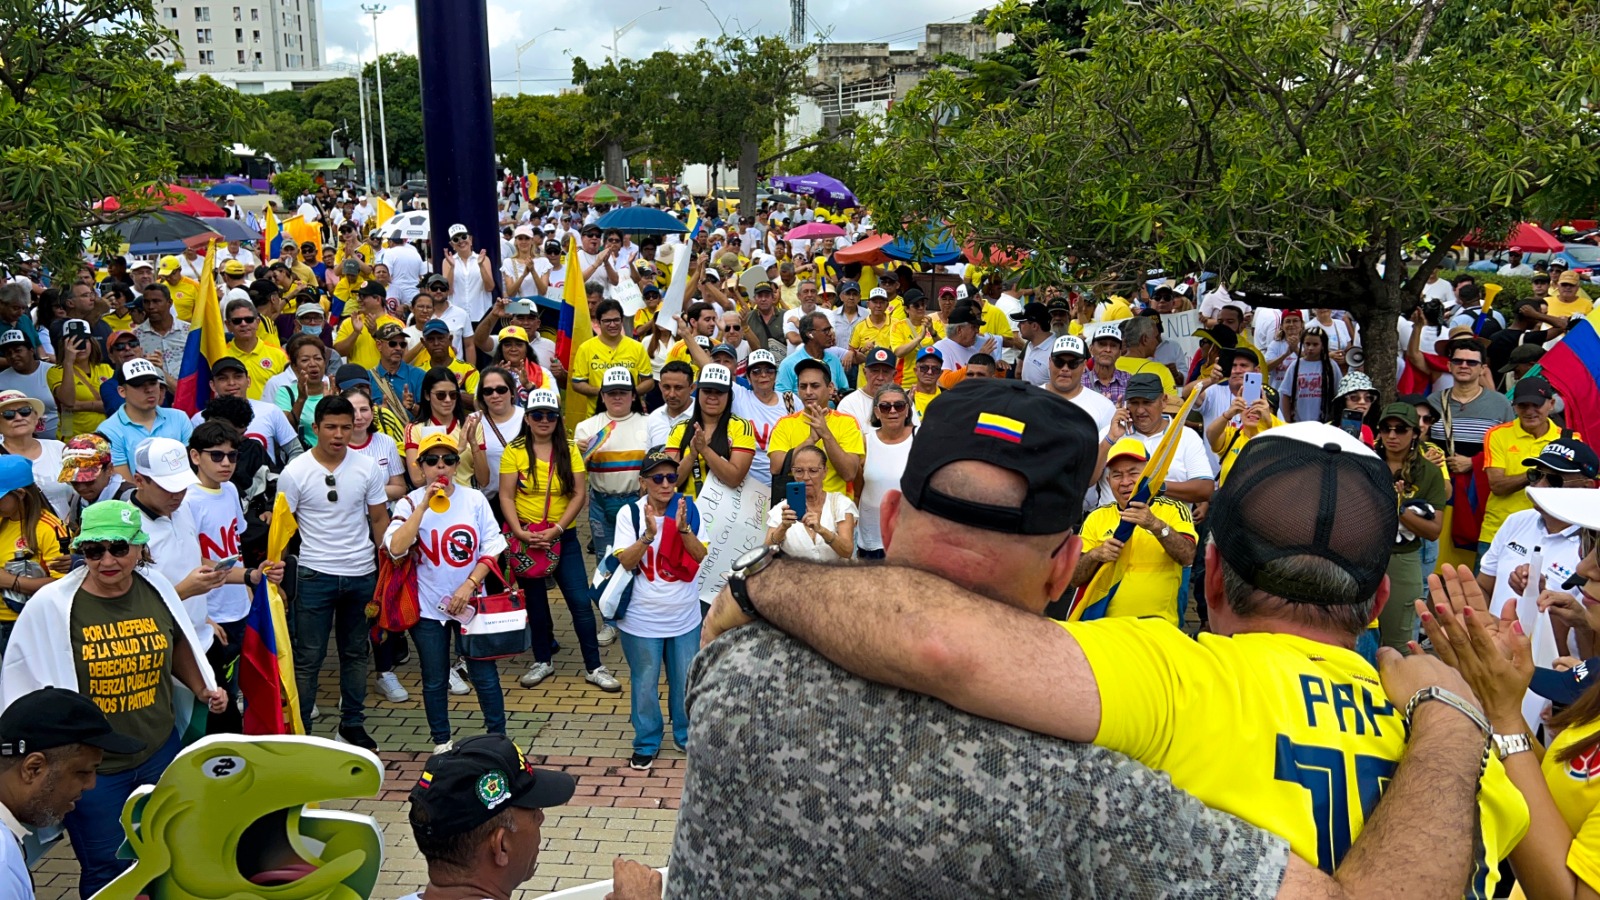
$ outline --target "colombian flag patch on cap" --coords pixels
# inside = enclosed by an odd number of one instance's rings
[[[1024,422],[994,413],[981,413],[978,417],[976,426],[974,430],[975,434],[994,437],[1014,443],[1020,443],[1026,426]]]
[[[424,771],[418,783],[418,787],[426,789],[431,787],[432,777],[431,772]]]

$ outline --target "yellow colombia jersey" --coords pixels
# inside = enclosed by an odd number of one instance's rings
[[[1098,684],[1103,718],[1095,742],[1169,774],[1173,783],[1212,807],[1231,813],[1287,840],[1296,854],[1331,874],[1384,792],[1405,749],[1406,728],[1401,711],[1388,702],[1375,670],[1356,652],[1285,634],[1247,633],[1228,638],[1203,633],[1195,640],[1160,619],[1111,618],[1089,622],[1062,623],[1081,645]],[[1467,898],[1491,897],[1498,864],[1528,831],[1528,807],[1497,759],[1490,759],[1479,792],[1481,842]]]
[[[1557,757],[1563,750],[1588,741],[1600,728],[1600,720],[1567,728],[1553,740],[1542,761],[1542,772],[1555,804],[1574,836],[1566,859],[1568,867],[1581,881],[1592,889],[1600,890],[1600,816],[1592,815],[1600,801],[1600,749],[1591,749],[1565,762]]]
[[[1107,616],[1161,617],[1176,627],[1180,625],[1180,611],[1186,609],[1188,598],[1188,567],[1182,566],[1168,555],[1156,535],[1143,528],[1135,528],[1133,534],[1123,547],[1119,561],[1123,567],[1121,583],[1107,610]],[[1083,552],[1087,553],[1110,540],[1121,521],[1121,510],[1115,502],[1097,508],[1087,515],[1080,530]],[[1197,533],[1188,505],[1163,497],[1158,497],[1149,505],[1152,513],[1175,532],[1197,541]]]

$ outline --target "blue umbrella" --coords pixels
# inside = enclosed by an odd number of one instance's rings
[[[852,191],[837,179],[820,172],[814,172],[803,176],[782,176],[773,178],[770,183],[776,189],[811,197],[821,204],[838,208],[848,208],[860,205]]]
[[[239,221],[230,218],[206,217],[201,217],[201,221],[205,223],[225,241],[237,240],[242,241],[257,241],[262,239],[262,234],[258,231],[254,231]]]
[[[883,254],[895,260],[941,265],[947,265],[959,261],[963,256],[963,249],[950,236],[946,229],[927,234],[919,244],[914,244],[904,236],[882,247]]]
[[[647,207],[635,204],[616,208],[600,217],[596,223],[602,230],[614,230],[629,234],[658,235],[673,233],[684,233],[688,231],[686,225],[671,214],[657,208]]]
[[[224,182],[213,186],[204,193],[207,197],[239,196],[254,196],[257,192],[245,184],[234,182]]]

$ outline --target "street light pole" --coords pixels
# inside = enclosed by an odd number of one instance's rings
[[[613,29],[613,37],[611,58],[614,63],[619,59],[618,48],[620,38],[633,28],[642,18],[651,14],[671,9],[663,5],[643,13],[621,26]]]
[[[377,24],[378,16],[386,11],[387,7],[381,4],[363,5],[362,10],[371,16],[373,25],[373,44],[374,48],[378,114],[380,127],[380,143],[382,150],[384,192],[390,192],[390,169],[387,148],[386,118],[383,99],[383,86],[381,72],[381,54],[378,47],[377,35],[378,31]]]
[[[516,65],[517,93],[520,97],[523,92],[523,86],[521,62],[521,57],[524,52],[532,47],[539,38],[553,32],[561,32],[566,30],[560,27],[553,27],[535,36],[516,48]]]

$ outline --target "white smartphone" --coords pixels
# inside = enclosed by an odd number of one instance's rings
[[[1241,397],[1247,405],[1252,404],[1261,399],[1262,395],[1262,375],[1258,372],[1245,373],[1241,393]]]
[[[470,604],[466,606],[460,614],[452,614],[448,612],[449,598],[447,597],[438,604],[438,610],[443,613],[448,617],[456,621],[463,627],[469,624],[475,616],[476,612],[476,607]]]
[[[211,565],[214,570],[221,570],[225,571],[230,569],[239,563],[240,559],[240,555],[236,554],[235,555],[212,561]]]

